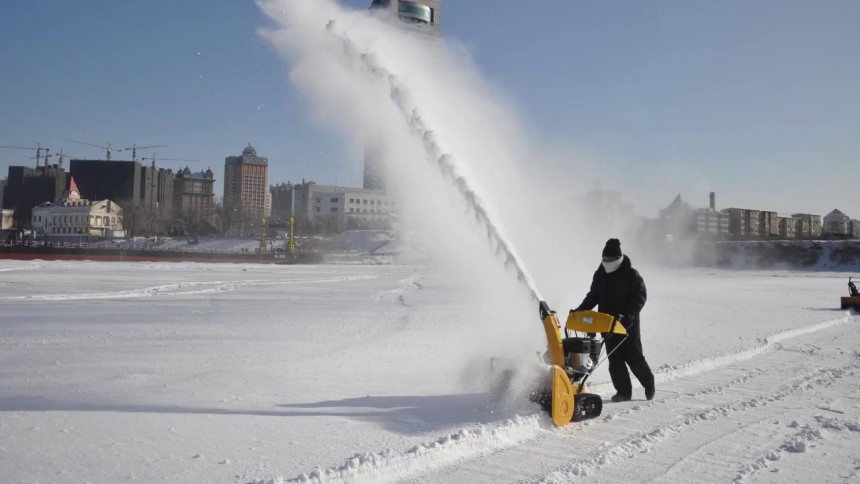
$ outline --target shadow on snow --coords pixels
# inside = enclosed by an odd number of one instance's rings
[[[512,413],[488,410],[486,394],[452,394],[448,395],[405,396],[372,396],[308,403],[282,404],[272,410],[248,408],[217,408],[211,407],[103,402],[98,403],[51,400],[37,396],[0,398],[0,412],[31,411],[97,412],[211,415],[240,415],[274,417],[314,417],[318,418],[335,417],[370,422],[396,433],[413,434],[417,432],[428,432],[458,426],[489,423],[511,417]]]

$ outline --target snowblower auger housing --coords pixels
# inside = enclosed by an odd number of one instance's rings
[[[598,363],[603,344],[602,340],[595,339],[595,334],[615,333],[626,336],[626,330],[612,315],[591,311],[570,312],[564,328],[565,336],[571,331],[585,333],[585,337],[564,337],[555,312],[550,310],[546,302],[539,302],[539,313],[546,333],[548,350],[546,358],[550,368],[549,382],[544,382],[541,387],[531,391],[531,398],[549,412],[554,423],[560,427],[572,422],[598,417],[602,410],[602,401],[599,395],[586,393],[585,382]]]

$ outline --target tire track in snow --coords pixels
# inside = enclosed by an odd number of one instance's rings
[[[390,482],[457,465],[467,461],[547,439],[569,439],[583,427],[605,424],[617,418],[671,401],[719,393],[765,374],[762,370],[753,370],[731,380],[690,392],[686,392],[611,413],[599,419],[584,422],[577,427],[555,428],[543,414],[534,414],[523,417],[518,416],[501,424],[480,426],[488,431],[471,435],[467,445],[462,445],[466,440],[452,438],[453,434],[402,453],[391,451],[357,454],[343,465],[324,470],[316,470],[282,482]],[[632,452],[644,452],[674,435],[682,433],[701,421],[734,412],[764,405],[804,389],[788,388],[769,395],[726,404],[704,411],[690,412],[683,423],[660,426],[644,434],[633,436],[603,452],[555,470],[562,479],[555,481],[553,476],[547,476],[536,482],[566,482],[575,477],[588,475],[603,466],[616,461],[622,456],[629,458]],[[758,357],[780,348],[784,341],[828,329],[853,320],[849,315],[841,318],[781,332],[762,339],[760,344],[750,349],[722,356],[702,359],[662,369],[656,376],[659,382],[667,382],[705,373]],[[495,439],[496,433],[510,433],[518,435],[515,439],[508,439],[501,445]],[[431,448],[434,452],[427,454],[417,452],[416,448]],[[837,376],[828,377],[827,382],[842,377],[838,369]],[[278,483],[276,479],[259,483]],[[517,425],[525,428],[513,430]]]
[[[620,461],[636,458],[682,433],[692,430],[700,423],[725,417],[733,413],[766,406],[774,402],[785,400],[787,397],[823,386],[831,385],[844,377],[848,371],[858,368],[857,362],[840,368],[818,369],[808,372],[788,385],[775,392],[734,401],[704,409],[692,410],[679,417],[683,422],[660,425],[646,432],[639,432],[620,441],[605,445],[583,458],[567,463],[534,482],[541,483],[564,483],[576,478],[593,475],[602,468]],[[797,384],[806,381],[805,385]]]
[[[168,284],[114,292],[92,293],[66,294],[30,295],[22,296],[11,296],[0,298],[4,300],[37,301],[65,301],[126,298],[142,298],[160,296],[172,296],[224,292],[237,289],[238,284],[221,281],[195,282]]]
[[[0,297],[0,300],[13,301],[62,301],[108,299],[145,298],[160,296],[179,296],[221,293],[235,291],[245,287],[254,286],[297,284],[311,284],[345,282],[379,278],[375,275],[356,275],[314,279],[264,280],[216,281],[175,283],[121,291],[97,293],[57,294],[14,296]]]
[[[685,397],[698,397],[721,393],[730,388],[735,387],[763,374],[763,370],[755,369],[727,382],[721,383],[692,391],[686,391],[674,396],[662,397],[650,402],[645,403],[641,405],[636,405],[629,409],[622,410],[603,415],[597,420],[590,420],[583,423],[584,426],[590,426],[600,421],[607,422],[611,421],[619,417],[629,415],[646,407],[651,407],[661,405],[673,401],[677,401]]]
[[[814,392],[803,392],[804,396],[794,395],[779,403],[773,401],[773,410],[768,406],[730,415],[730,421],[719,420],[705,421],[694,432],[686,434],[683,440],[653,453],[646,460],[650,462],[665,462],[682,453],[657,475],[647,475],[647,480],[654,482],[686,482],[692,473],[699,473],[703,467],[708,467],[707,478],[699,478],[703,482],[742,482],[752,475],[767,469],[770,474],[765,480],[785,481],[780,464],[784,458],[804,455],[807,443],[825,456],[832,451],[840,452],[839,448],[827,450],[821,446],[826,444],[824,428],[828,437],[839,437],[839,431],[847,430],[854,431],[860,430],[857,421],[826,417],[816,412],[822,406],[812,404],[815,400],[839,398],[845,387],[857,387],[859,374],[854,367],[845,372],[844,378],[834,384],[803,388]],[[789,480],[800,482],[815,482],[832,481],[813,471],[798,475],[798,471],[807,469],[803,464],[788,461],[787,466],[792,474]],[[613,475],[598,474],[594,480],[613,479]],[[787,427],[792,435],[774,435]],[[800,425],[798,421],[816,421],[810,425]],[[775,437],[780,443],[761,442]],[[751,449],[752,445],[763,449],[757,454]],[[746,446],[737,447],[737,442],[749,442]],[[792,385],[801,385],[803,381],[793,380]],[[644,469],[648,463],[640,462]],[[613,467],[611,473],[618,477]],[[782,420],[792,423],[783,425]],[[646,469],[638,475],[647,474]],[[795,371],[793,366],[788,373]]]
[[[768,451],[763,455],[740,470],[733,482],[740,483],[752,477],[759,472],[770,468],[772,463],[782,460],[786,453],[805,453],[810,443],[824,439],[824,433],[831,432],[860,432],[860,423],[839,418],[830,418],[819,415],[815,417],[815,423],[802,426],[795,421],[790,425],[800,429],[782,443],[778,448]]]
[[[9,272],[28,271],[44,269],[45,266],[43,264],[35,263],[31,263],[24,266],[12,267],[0,268],[0,273]]]
[[[765,422],[772,423],[775,415],[785,416],[785,412],[800,416],[797,412],[813,412],[824,407],[812,403],[824,394],[833,393],[840,395],[844,387],[856,387],[860,356],[856,351],[848,352],[838,347],[824,356],[833,362],[826,369],[820,360],[811,362],[798,354],[813,356],[803,351],[804,342],[799,342],[800,351],[792,348],[775,353],[763,362],[769,371],[763,374],[768,378],[761,382],[751,380],[744,388],[725,387],[726,395],[754,395],[753,399],[741,399],[716,407],[731,410],[714,414],[705,419],[694,419],[694,432],[685,432],[693,428],[680,428],[680,433],[677,426],[669,426],[666,438],[653,440],[653,444],[628,454],[622,472],[621,467],[603,466],[583,469],[583,473],[575,477],[591,476],[589,481],[616,481],[631,472],[643,480],[666,482],[689,482],[690,472],[701,472],[702,467],[708,468],[707,479],[701,476],[701,482],[729,482],[735,475],[730,461],[733,457],[739,467],[748,459],[743,454],[749,449],[732,444],[741,434],[741,440],[760,445],[762,431],[749,429]],[[762,386],[780,384],[782,376],[789,376],[777,391],[768,394],[763,391]],[[571,473],[561,478],[545,477],[541,482],[571,481],[574,477]],[[696,405],[701,399],[676,398],[680,404],[687,406]],[[666,411],[673,412],[677,405],[655,405],[654,412]],[[644,459],[634,459],[641,454],[652,453]],[[805,395],[799,407],[797,403],[801,394]],[[639,434],[651,435],[651,428]],[[634,418],[625,423],[635,426]]]

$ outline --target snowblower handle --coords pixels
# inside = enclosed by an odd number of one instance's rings
[[[565,326],[566,329],[583,333],[611,333],[623,335],[627,334],[626,330],[622,324],[617,324],[618,320],[613,315],[594,311],[587,310],[585,311],[571,311]]]

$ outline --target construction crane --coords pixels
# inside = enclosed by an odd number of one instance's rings
[[[0,148],[7,149],[12,149],[32,151],[36,151],[36,166],[38,169],[40,162],[41,157],[42,159],[41,153],[43,149],[47,153],[49,152],[49,148],[43,148],[38,142],[36,147],[28,147],[14,146],[0,145]]]
[[[110,143],[106,146],[102,146],[94,144],[68,139],[66,140],[68,141],[79,144],[98,148],[106,150],[106,161],[110,161],[112,156],[112,152],[116,151],[120,153],[124,149],[112,148]]]
[[[187,159],[165,158],[160,158],[160,157],[156,160],[155,152],[154,154],[153,152],[151,157],[144,157],[140,160],[151,160],[153,168],[155,165],[157,160],[164,161],[181,161],[194,162],[201,161],[198,159]]]
[[[40,158],[45,160],[44,161],[44,165],[47,166],[49,158],[51,157],[49,148],[44,148],[45,152],[44,156],[40,156],[40,155],[37,151],[37,156],[28,158],[31,159],[36,159],[36,166],[37,170],[39,168]]]
[[[58,164],[61,168],[63,165],[63,161],[64,157],[76,159],[80,158],[78,156],[65,154],[64,153],[62,148],[59,153],[58,160]]]
[[[73,155],[64,154],[64,150],[62,148],[59,153],[50,154],[48,153],[49,149],[45,149],[46,153],[43,157],[45,165],[47,166],[49,158],[57,156],[58,158],[58,166],[62,168],[64,158],[78,158],[77,156]],[[31,159],[37,158],[39,157],[31,157]]]
[[[136,161],[136,150],[139,149],[143,150],[145,149],[149,149],[167,147],[167,145],[159,145],[145,146],[137,147],[135,143],[131,148],[122,148],[124,149],[121,151],[126,151],[131,150],[132,152],[132,161]]]

